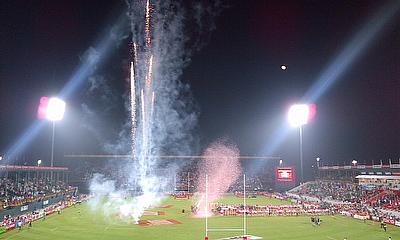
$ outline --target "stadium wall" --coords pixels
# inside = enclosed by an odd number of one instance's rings
[[[55,204],[59,202],[64,200],[64,196],[62,195],[63,196],[59,196],[42,201],[35,202],[15,207],[14,208],[0,211],[0,219],[4,219],[4,216],[9,215],[13,216],[12,217],[23,214],[27,212],[31,212],[40,209],[44,208],[49,205]]]

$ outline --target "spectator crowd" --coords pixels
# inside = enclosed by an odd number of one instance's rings
[[[381,186],[373,188],[367,188],[354,182],[330,181],[320,181],[308,182],[290,191],[289,194],[297,195],[302,199],[316,199],[321,203],[338,213],[346,213],[346,215],[368,216],[368,218],[381,221],[381,219],[386,219],[396,221],[400,221],[400,190],[390,189],[386,186]]]
[[[67,185],[64,181],[51,181],[48,179],[37,179],[35,178],[28,180],[26,178],[18,179],[18,180],[10,178],[0,178],[0,210],[3,209],[14,207],[28,203],[48,198],[57,196],[75,191],[75,188]]]

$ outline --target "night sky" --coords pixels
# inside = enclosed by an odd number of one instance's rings
[[[237,143],[243,155],[265,155],[277,129],[286,124],[286,112],[289,106],[301,98],[351,39],[388,1],[227,1],[219,15],[214,19],[216,28],[204,40],[206,46],[193,54],[191,63],[185,68],[181,80],[191,86],[195,108],[199,113],[199,122],[195,134],[200,143],[192,149],[201,150],[218,137],[226,137]],[[124,1],[0,1],[1,32],[0,79],[0,152],[4,153],[36,118],[36,109],[40,96],[52,96],[59,92],[81,62],[84,53],[103,33],[125,6]],[[307,165],[311,165],[318,155],[326,163],[348,163],[353,159],[367,163],[400,159],[400,15],[398,11],[394,16],[375,37],[354,62],[316,102],[317,112],[316,118],[304,128],[304,155]],[[86,95],[88,83],[81,87],[67,102],[67,112],[64,120],[57,124],[56,144],[58,157],[65,153],[102,153],[101,144],[95,134],[81,125],[85,118],[81,110],[82,104],[87,104],[100,112],[95,127],[103,136],[113,139],[124,116],[123,95],[127,93],[128,40],[124,39],[102,66],[95,74],[104,75],[113,95],[109,103],[114,105],[112,115],[102,114],[100,110],[103,106],[96,105],[95,97]],[[40,158],[49,159],[51,127],[48,123],[20,156],[18,162]],[[289,165],[298,161],[298,131],[292,128],[286,138],[272,155],[282,157]],[[288,68],[284,71],[279,67],[283,64]]]

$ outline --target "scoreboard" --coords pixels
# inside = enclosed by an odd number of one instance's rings
[[[293,167],[277,167],[276,170],[276,181],[281,182],[294,182],[295,180],[295,171]]]

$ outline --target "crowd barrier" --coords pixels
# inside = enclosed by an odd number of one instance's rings
[[[0,222],[3,226],[0,230],[0,234],[15,229],[18,225],[22,226],[35,221],[41,219],[46,216],[62,210],[73,205],[78,202],[74,200],[63,201],[65,196],[58,196],[60,197],[54,198],[50,202],[50,199],[41,202],[42,206],[40,209],[33,210],[29,210],[32,204],[25,208],[21,208],[25,212],[14,216],[12,221],[9,220],[4,222]],[[86,198],[82,200],[87,200]]]
[[[62,195],[60,196],[59,196],[40,201],[34,202],[20,206],[15,207],[10,209],[0,211],[0,220],[5,218],[3,217],[9,215],[12,217],[24,214],[24,213],[29,212],[35,211],[35,210],[44,208],[49,205],[52,205],[59,202],[64,200],[64,196]]]

